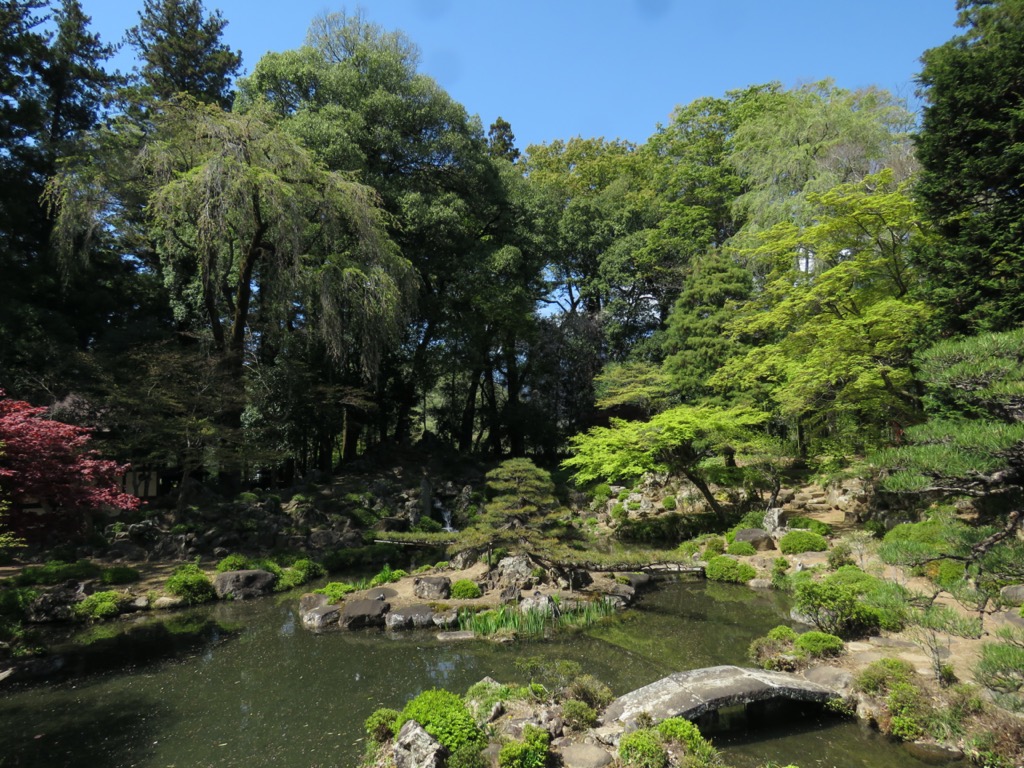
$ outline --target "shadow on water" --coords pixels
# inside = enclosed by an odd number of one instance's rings
[[[156,698],[145,696],[119,696],[115,699],[93,697],[86,685],[79,696],[55,695],[33,707],[27,708],[0,700],[0,766],[7,768],[121,768],[142,763],[152,753],[152,746],[168,723],[167,714]]]

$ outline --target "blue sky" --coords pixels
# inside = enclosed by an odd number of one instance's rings
[[[479,115],[485,128],[499,115],[510,122],[519,147],[577,136],[645,141],[678,105],[756,83],[778,80],[788,87],[829,77],[845,88],[879,85],[916,105],[914,79],[922,52],[956,35],[954,0],[540,0],[370,0],[344,5],[315,0],[205,0],[206,9],[219,8],[228,22],[224,37],[229,46],[242,51],[246,71],[265,53],[300,47],[311,19],[322,12],[361,8],[370,20],[389,30],[402,29],[421,50],[421,71],[434,78],[470,112]],[[117,40],[137,19],[143,0],[82,0],[83,7],[106,42]],[[116,64],[123,69],[131,67],[131,57],[122,53]]]

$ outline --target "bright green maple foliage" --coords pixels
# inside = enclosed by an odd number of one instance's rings
[[[649,472],[665,472],[681,474],[695,485],[718,516],[724,519],[724,513],[708,486],[708,475],[700,464],[711,457],[740,454],[758,444],[757,428],[768,419],[768,415],[745,407],[722,408],[710,406],[681,406],[663,412],[644,422],[613,419],[610,427],[598,427],[572,438],[573,456],[563,462],[563,466],[573,470],[576,483],[584,484],[597,480],[632,481]]]
[[[918,409],[909,363],[931,309],[913,296],[918,281],[907,257],[913,241],[929,237],[904,183],[896,184],[889,169],[855,183],[839,185],[825,193],[808,196],[816,221],[805,227],[787,221],[760,233],[745,256],[768,270],[763,289],[728,327],[734,336],[761,342],[746,354],[728,360],[709,382],[719,390],[770,391],[770,405],[786,420],[796,420],[859,441],[883,430],[889,422],[903,423]]]

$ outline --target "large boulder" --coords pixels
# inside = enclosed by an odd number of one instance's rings
[[[525,597],[519,604],[519,609],[524,614],[530,611],[537,611],[546,615],[558,615],[558,607],[553,598],[547,595],[537,594],[529,597]]]
[[[341,607],[337,605],[325,605],[314,608],[301,614],[301,621],[304,627],[313,631],[320,631],[339,623],[341,612]]]
[[[449,599],[451,594],[451,580],[445,576],[423,576],[414,579],[413,591],[415,596],[422,600],[436,601]]]
[[[1000,599],[1004,604],[1012,606],[1019,606],[1024,604],[1024,585],[1017,584],[1004,586],[1000,591]]]
[[[228,571],[217,574],[214,580],[214,588],[218,598],[247,599],[264,596],[272,592],[277,581],[277,575],[261,569],[244,570]]]
[[[497,564],[495,578],[498,584],[505,586],[512,586],[524,589],[531,589],[535,583],[534,572],[537,566],[527,555],[517,555],[504,558]]]
[[[339,625],[344,629],[356,629],[376,627],[383,627],[385,623],[385,617],[391,608],[390,603],[380,600],[364,600],[356,600],[346,603],[339,619]]]
[[[561,764],[566,768],[603,768],[613,763],[613,757],[607,750],[592,744],[571,744],[561,749]]]
[[[749,543],[758,551],[767,551],[776,549],[774,541],[772,537],[766,530],[759,528],[744,528],[736,532],[734,540],[738,542],[744,542]]]
[[[429,734],[415,720],[408,720],[403,725],[395,741],[394,750],[394,760],[395,768],[445,768],[448,750]]]
[[[434,627],[434,612],[428,605],[418,604],[390,612],[385,616],[385,625],[390,630],[398,630]]]
[[[71,581],[61,586],[41,594],[31,601],[26,610],[26,616],[29,622],[36,623],[44,623],[68,621],[74,618],[76,604],[85,597],[85,593],[80,590],[77,582]]]

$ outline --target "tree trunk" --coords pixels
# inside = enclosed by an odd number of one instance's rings
[[[718,518],[719,522],[724,526],[727,522],[726,512],[716,500],[707,484],[701,476],[692,470],[684,469],[683,474],[700,492]]]

